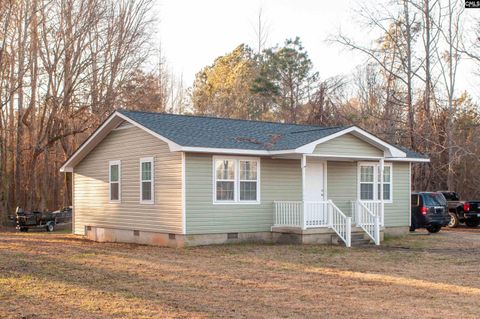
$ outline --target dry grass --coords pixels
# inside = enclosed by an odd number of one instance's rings
[[[255,318],[344,317],[367,318],[478,318],[480,293],[480,230],[476,232],[443,232],[430,236],[424,233],[386,241],[380,248],[373,247],[348,249],[328,246],[248,245],[215,246],[184,249],[176,249],[120,244],[104,244],[89,242],[69,234],[27,233],[0,233],[0,318],[208,318],[212,317]]]

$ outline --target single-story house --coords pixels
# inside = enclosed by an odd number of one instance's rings
[[[340,242],[349,247],[354,240],[365,240],[379,245],[384,234],[399,234],[408,232],[410,218],[411,162],[429,162],[425,156],[391,144],[356,126],[340,127],[325,127],[267,122],[118,110],[109,116],[103,123],[74,153],[62,166],[61,171],[73,173],[73,232],[96,241],[132,242],[176,247],[244,241],[318,243]]]

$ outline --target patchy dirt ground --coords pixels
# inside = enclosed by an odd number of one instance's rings
[[[0,232],[0,318],[304,318],[333,318],[338,317],[373,318],[478,318],[480,314],[480,229],[445,231],[432,235],[420,232],[398,239],[389,239],[380,247],[350,248],[326,246],[246,245],[217,246],[176,249],[120,244],[104,244],[90,242],[69,234]]]

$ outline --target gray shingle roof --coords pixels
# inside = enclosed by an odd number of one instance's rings
[[[253,150],[270,150],[274,151],[294,149],[347,128],[343,126],[333,127],[323,127],[311,125],[286,124],[282,123],[242,120],[200,116],[183,115],[121,110],[117,111],[154,132],[182,146],[193,147],[222,148]],[[409,151],[412,157],[423,157],[423,155]]]

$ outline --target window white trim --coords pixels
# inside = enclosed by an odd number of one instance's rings
[[[363,201],[379,201],[378,195],[379,189],[379,181],[378,172],[380,164],[373,162],[358,162],[357,169],[357,199],[361,200],[361,166],[369,166],[373,167],[374,180],[373,181],[373,200],[362,200]],[[384,167],[390,167],[390,182],[384,183],[384,188],[386,183],[390,185],[390,199],[384,199],[384,203],[393,203],[393,167],[392,163],[384,163]]]
[[[155,173],[154,158],[152,157],[143,157],[145,158],[140,158],[139,169],[139,192],[140,204],[154,204],[155,202],[155,191],[154,193],[155,187],[154,188],[155,181],[155,176],[154,171]],[[151,179],[149,180],[143,180],[142,171],[142,164],[145,163],[151,163]],[[143,182],[150,182],[151,199],[149,200],[144,200],[143,197]]]
[[[108,196],[110,204],[111,203],[121,203],[121,161],[119,160],[110,160],[109,163],[108,175],[109,183],[109,192]],[[112,182],[111,179],[111,167],[117,165],[118,165],[118,181]],[[117,183],[118,185],[118,199],[112,199],[111,196],[111,187],[112,183]]]
[[[237,182],[236,184],[237,178],[237,169],[238,165],[237,160],[236,158],[228,157],[218,157],[214,156],[213,159],[213,197],[214,203],[226,204],[231,203],[236,203],[237,201]],[[228,160],[233,162],[234,164],[234,178],[232,179],[217,179],[216,168],[216,162],[219,161],[225,161],[223,160]],[[217,182],[219,181],[229,182],[233,182],[234,186],[234,193],[233,200],[217,200]]]
[[[212,156],[212,193],[213,204],[219,205],[228,204],[260,204],[261,202],[260,196],[261,180],[260,174],[261,170],[260,167],[261,163],[260,158],[256,157],[216,156]],[[216,194],[217,194],[216,162],[216,160],[230,160],[234,161],[234,180],[227,180],[234,182],[234,200],[217,200]],[[249,200],[240,200],[240,161],[255,161],[257,164],[257,177],[256,181],[257,185],[257,191],[256,195],[257,199],[253,201]]]

